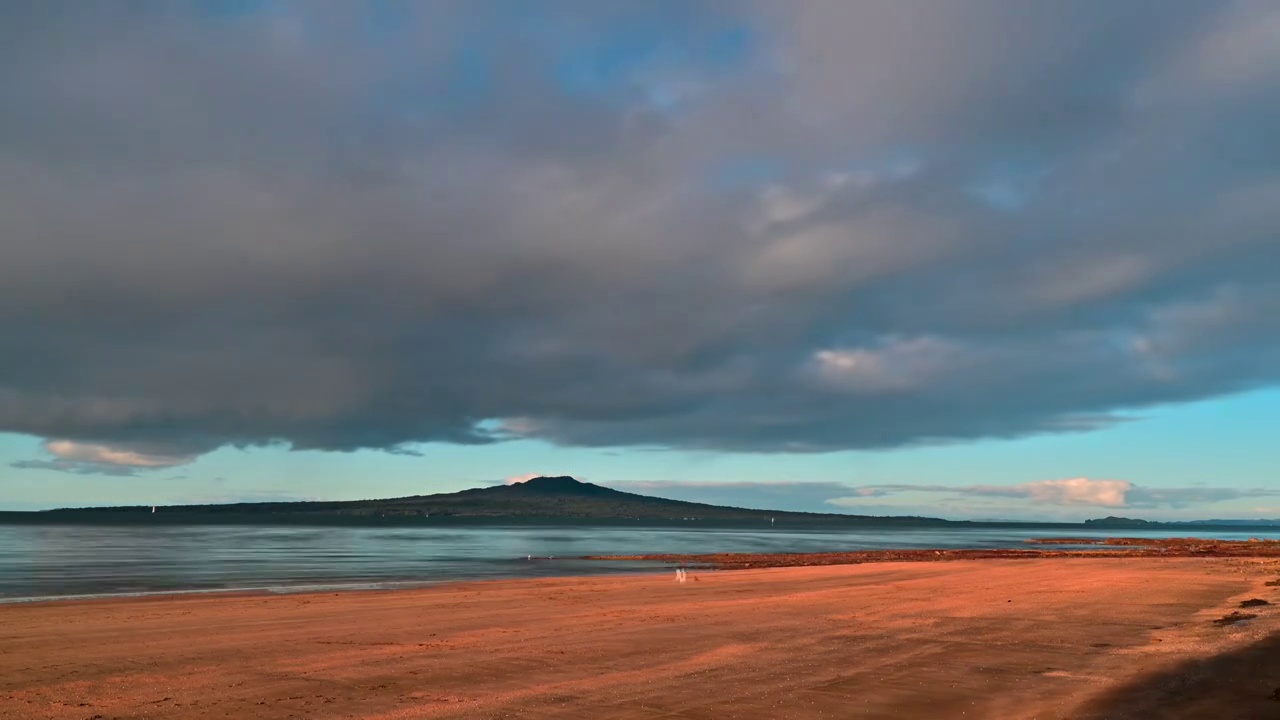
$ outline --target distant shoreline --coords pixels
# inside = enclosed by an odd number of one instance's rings
[[[1280,531],[1280,526],[1272,524],[1148,523],[1138,526],[1032,521],[960,521],[903,517],[816,515],[812,517],[780,517],[772,525],[767,518],[752,517],[730,518],[649,518],[570,516],[431,515],[422,517],[355,515],[235,513],[193,513],[173,512],[143,513],[101,512],[85,509],[69,511],[0,511],[0,526],[229,526],[364,527],[495,526],[608,526],[803,529],[809,528],[880,529],[1019,529],[1076,532],[1147,531],[1165,533],[1193,532],[1272,533]]]
[[[456,523],[578,524],[582,523],[682,525],[733,527],[775,526],[778,521],[791,527],[1016,528],[1165,531],[1178,528],[1232,531],[1280,527],[1280,521],[1242,521],[1221,519],[1169,523],[1114,516],[1086,520],[1080,523],[1003,520],[955,520],[915,515],[872,515],[768,509],[701,503],[632,493],[577,480],[571,476],[539,477],[516,483],[473,488],[455,492],[380,499],[344,500],[272,501],[158,506],[144,505],[53,509],[42,511],[0,511],[0,524],[156,525],[214,525],[417,526]]]
[[[796,528],[813,527],[899,527],[908,529],[947,528],[1035,528],[1088,529],[1083,523],[1063,523],[976,521],[958,521],[898,516],[849,516],[813,514],[809,517],[778,514],[776,523],[771,523],[769,517],[671,517],[496,515],[472,515],[388,516],[305,513],[256,513],[160,511],[156,513],[82,510],[47,511],[0,511],[0,525],[120,525],[137,526],[160,525],[270,525],[378,527],[421,527],[445,524],[488,525],[622,525],[672,527],[698,526],[739,528],[756,527]]]

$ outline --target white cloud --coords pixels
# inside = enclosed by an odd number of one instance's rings
[[[195,459],[192,455],[170,455],[150,454],[104,444],[86,443],[64,440],[49,440],[43,444],[48,452],[60,459],[74,462],[131,467],[145,469],[166,468],[186,464]]]
[[[1075,478],[1034,481],[1009,485],[969,485],[963,486],[915,485],[883,485],[854,488],[851,496],[829,499],[830,504],[844,506],[859,506],[865,497],[881,497],[887,495],[907,492],[1012,498],[1023,499],[1038,504],[1066,506],[1125,507],[1128,503],[1128,495],[1134,488],[1133,483],[1121,480],[1097,480],[1081,477]]]
[[[1007,485],[980,484],[948,486],[936,485],[889,484],[849,487],[846,494],[826,500],[828,504],[844,507],[865,508],[865,499],[902,494],[946,495],[970,498],[1004,498],[1020,500],[1032,506],[1153,509],[1202,507],[1220,502],[1248,498],[1280,496],[1280,489],[1194,486],[1174,488],[1140,486],[1125,480],[1078,477],[1027,482]]]
[[[10,466],[19,469],[49,470],[81,475],[131,476],[140,471],[152,471],[188,464],[197,458],[198,454],[165,453],[120,445],[80,442],[63,439],[46,440],[42,446],[51,458],[14,461]]]
[[[1133,488],[1133,484],[1127,481],[1117,480],[1093,480],[1081,477],[1077,478],[1031,482],[1004,488],[988,485],[989,494],[1025,497],[1036,502],[1066,505],[1088,505],[1108,507],[1124,507],[1127,503],[1127,495]]]
[[[545,473],[528,473],[521,475],[509,476],[504,479],[503,483],[507,485],[519,484],[535,478],[545,476]]]

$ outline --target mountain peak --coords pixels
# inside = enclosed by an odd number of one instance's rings
[[[595,492],[604,489],[590,483],[580,481],[570,476],[540,476],[518,483],[514,483],[511,487],[523,491],[555,493],[567,493],[582,494]]]

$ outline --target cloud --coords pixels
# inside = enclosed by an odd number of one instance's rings
[[[509,485],[523,483],[535,478],[546,476],[546,473],[529,473],[525,474],[506,477],[503,481],[503,484]]]
[[[1280,496],[1280,489],[1260,488],[1204,487],[1167,488],[1133,487],[1127,498],[1130,507],[1141,508],[1158,508],[1162,507],[1185,508],[1233,500],[1275,497]]]
[[[489,443],[522,436],[568,445],[788,452],[890,447],[1101,428],[1131,408],[1209,397],[1280,382],[1280,144],[1269,122],[1280,105],[1280,61],[1265,32],[1280,16],[1274,3],[1127,3],[867,2],[494,5],[282,2],[240,13],[209,12],[206,3],[99,5],[51,1],[5,3],[0,20],[0,240],[0,336],[13,351],[0,353],[0,429],[106,450],[28,462],[27,467],[135,473],[132,455],[186,459],[225,445],[337,450],[402,449],[422,442]],[[1081,497],[1065,486],[1043,486],[1055,498]]]
[[[766,482],[633,481],[609,483],[609,487],[623,491],[671,499],[737,507],[808,512],[831,512],[824,504],[829,499],[847,494],[851,489],[848,485],[836,482],[783,481]]]
[[[1164,488],[1139,486],[1123,480],[1091,479],[1077,478],[1036,481],[1006,485],[925,485],[893,484],[850,487],[846,496],[829,498],[827,504],[848,507],[860,507],[866,499],[908,493],[957,496],[973,498],[1009,498],[1027,501],[1035,506],[1083,506],[1101,508],[1163,509],[1196,507],[1231,500],[1280,496],[1280,489],[1260,488],[1202,487]]]
[[[878,347],[863,349],[830,349],[817,351],[812,358],[817,379],[833,388],[861,394],[915,391],[939,382],[943,373],[959,371],[964,360],[961,356],[963,350],[951,347],[947,343],[933,338],[924,337],[907,339],[890,339]]]
[[[860,485],[826,481],[637,481],[608,483],[614,489],[666,498],[730,506],[808,512],[846,512],[877,515],[944,515],[955,518],[1010,519],[1048,519],[1079,521],[1079,511],[1112,512],[1124,509],[1155,513],[1163,517],[1175,510],[1206,512],[1209,505],[1235,500],[1280,497],[1280,490],[1264,488],[1215,487],[1199,486],[1175,488],[1149,487],[1122,480],[1071,478],[1000,485],[994,484],[949,485],[909,484]]]
[[[130,477],[135,475],[138,468],[99,463],[88,463],[71,460],[55,459],[51,460],[37,459],[30,460],[20,460],[10,463],[10,467],[17,469],[45,470],[61,472],[77,475],[101,475],[119,477]]]
[[[125,448],[112,447],[107,445],[82,443],[66,440],[52,440],[44,442],[44,449],[61,459],[78,462],[115,465],[151,469],[172,467],[188,463],[195,458],[190,455],[173,456],[147,453]]]
[[[1106,507],[1123,507],[1127,505],[1127,495],[1135,488],[1131,482],[1119,480],[1094,480],[1087,478],[1072,478],[1066,479],[1037,481],[1007,486],[982,485],[966,487],[963,492],[977,495],[1022,498],[1038,503],[1061,505],[1084,505]]]
[[[40,469],[60,471],[75,474],[96,474],[120,476],[132,476],[138,471],[166,469],[190,463],[196,459],[196,454],[178,455],[157,454],[130,447],[77,442],[68,440],[46,440],[42,446],[53,459],[17,461],[10,466],[21,469]]]

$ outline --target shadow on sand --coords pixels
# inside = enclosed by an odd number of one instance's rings
[[[1280,718],[1280,649],[1280,632],[1237,650],[1211,657],[1187,661],[1169,669],[1144,676],[1129,684],[1108,692],[1087,704],[1077,716],[1082,720],[1273,720]]]

